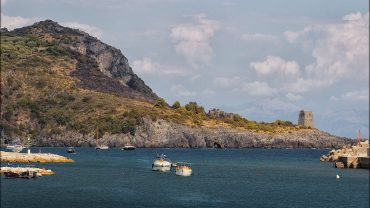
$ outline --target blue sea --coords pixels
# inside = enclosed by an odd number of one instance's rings
[[[359,169],[337,169],[333,167],[333,163],[318,161],[321,155],[326,154],[330,150],[294,149],[137,149],[133,151],[124,151],[117,148],[98,151],[93,148],[76,148],[76,154],[66,154],[66,148],[33,148],[33,152],[39,151],[64,155],[73,158],[76,163],[60,163],[32,164],[39,167],[45,167],[56,171],[55,175],[46,175],[36,179],[7,179],[1,178],[1,208],[66,207],[127,207],[131,208],[140,207],[150,208],[171,207],[283,207],[331,207],[356,208],[369,207],[369,170]],[[164,153],[173,161],[182,161],[191,162],[193,166],[193,175],[189,177],[176,176],[173,172],[155,172],[151,170],[151,164],[157,153]],[[341,176],[339,180],[335,178],[337,174]]]

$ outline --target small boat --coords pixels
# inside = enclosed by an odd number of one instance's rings
[[[4,171],[5,178],[9,178],[7,179],[14,178],[20,178],[27,179],[36,178],[41,176],[43,175],[34,171],[15,172],[10,171],[6,171],[5,173]]]
[[[127,145],[123,147],[122,150],[135,150],[136,148],[136,147],[131,145]]]
[[[176,171],[176,175],[181,176],[190,176],[192,174],[192,170],[191,163],[183,162],[177,162]]]
[[[152,166],[152,170],[156,171],[160,171],[164,172],[172,170],[171,169],[171,162],[167,157],[166,155],[162,154],[158,155],[157,156],[157,157],[153,162]]]
[[[103,145],[98,145],[94,148],[97,150],[105,150],[109,149],[109,146]]]
[[[17,152],[18,153],[22,151],[24,147],[22,145],[14,144],[12,145],[8,145],[6,148],[13,151],[13,152]]]
[[[75,153],[75,149],[72,147],[68,147],[67,152],[68,153]]]

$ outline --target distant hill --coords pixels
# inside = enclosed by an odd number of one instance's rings
[[[312,147],[337,147],[353,142],[349,139],[336,137],[316,129],[309,129],[281,120],[271,123],[260,123],[246,119],[236,114],[213,110],[207,112],[194,101],[182,106],[179,102],[169,106],[164,99],[158,97],[132,70],[126,57],[117,49],[104,43],[84,32],[62,26],[50,20],[45,20],[30,26],[10,31],[1,28],[1,123],[2,143],[9,143],[16,140],[24,141],[29,135],[34,145],[45,146],[95,146],[96,136],[102,137],[101,142],[114,146],[130,144],[140,147],[210,147],[214,145],[224,147],[289,147],[293,148]]]

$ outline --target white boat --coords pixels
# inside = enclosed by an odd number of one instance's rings
[[[123,147],[122,150],[135,150],[136,148],[136,147],[131,145],[127,145]]]
[[[103,145],[98,145],[94,148],[97,150],[105,150],[109,149],[109,146]]]
[[[154,160],[152,166],[152,170],[156,171],[160,171],[164,172],[172,170],[171,169],[171,161],[165,156],[167,155],[162,154],[161,155],[157,155],[157,159]]]
[[[176,171],[176,175],[181,176],[190,176],[192,174],[192,170],[191,163],[183,162],[177,162]]]
[[[21,152],[22,151],[24,147],[21,145],[13,144],[15,145],[8,145],[6,148],[13,151],[14,152]]]

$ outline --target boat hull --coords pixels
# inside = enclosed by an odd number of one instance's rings
[[[176,175],[181,176],[191,176],[192,174],[192,169],[186,168],[177,168],[176,171]]]
[[[133,146],[126,146],[121,149],[123,150],[134,150],[137,148]]]
[[[107,146],[99,146],[94,148],[97,150],[106,150],[110,148]]]
[[[152,165],[152,170],[156,171],[160,171],[164,172],[172,170],[171,169],[171,162],[164,160],[155,160]]]

